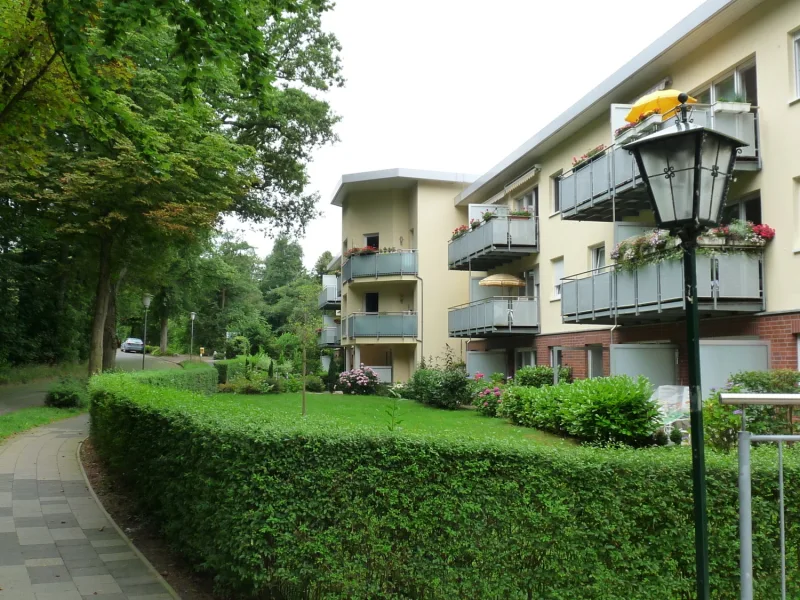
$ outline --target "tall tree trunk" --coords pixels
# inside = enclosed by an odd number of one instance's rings
[[[114,369],[116,362],[115,363],[117,347],[116,340],[116,328],[117,324],[116,311],[116,306],[117,286],[112,286],[109,293],[106,316],[104,326],[102,371]]]
[[[100,251],[98,261],[99,266],[97,287],[95,297],[92,323],[89,362],[89,374],[92,375],[101,372],[103,361],[103,347],[104,329],[109,297],[111,290],[111,257],[112,239],[108,237],[102,237],[100,243]]]
[[[160,320],[160,350],[162,354],[166,354],[167,350],[168,342],[168,319],[166,316],[162,316]]]

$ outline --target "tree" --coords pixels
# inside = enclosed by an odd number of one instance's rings
[[[327,268],[333,259],[333,254],[329,251],[324,251],[320,256],[315,263],[315,265],[312,272],[317,279],[321,281],[323,275],[332,273]]]
[[[314,284],[306,284],[298,289],[298,293],[296,297],[296,304],[289,325],[290,330],[296,335],[300,343],[302,354],[302,416],[306,416],[306,400],[307,356],[308,351],[316,349],[316,330],[321,324],[321,317],[317,305],[319,286]]]
[[[305,275],[305,270],[303,266],[303,253],[302,248],[296,240],[291,240],[285,235],[281,235],[276,238],[272,251],[266,258],[264,262],[264,271],[262,281],[262,289],[265,293],[287,285],[301,274]]]

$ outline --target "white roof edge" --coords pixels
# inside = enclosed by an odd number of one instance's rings
[[[619,69],[510,154],[477,179],[454,199],[457,205],[465,202],[504,171],[544,142],[555,135],[565,126],[590,108],[601,99],[611,93],[628,79],[679,42],[693,31],[711,19],[723,10],[735,4],[738,0],[707,0]]]
[[[348,184],[391,179],[403,179],[423,181],[433,181],[449,183],[461,183],[468,184],[473,182],[477,179],[476,175],[462,173],[400,168],[387,169],[347,174],[343,175],[338,182],[331,197],[331,204],[341,206],[341,195]]]

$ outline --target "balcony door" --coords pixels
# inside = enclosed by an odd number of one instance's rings
[[[379,234],[376,233],[372,234],[364,234],[364,243],[365,247],[370,247],[378,249],[380,248]]]
[[[367,313],[379,313],[379,294],[375,292],[369,292],[365,294],[364,301],[364,311]]]
[[[538,186],[531,191],[515,200],[515,210],[520,211],[529,211],[533,216],[538,216]]]

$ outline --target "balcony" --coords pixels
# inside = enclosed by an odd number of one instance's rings
[[[472,302],[467,304],[450,308],[448,315],[448,326],[449,336],[454,338],[487,337],[499,337],[511,335],[529,335],[538,333],[539,325],[538,302],[534,297],[502,297],[498,296]]]
[[[386,276],[403,276],[408,275],[415,276],[418,271],[418,264],[416,251],[412,250],[351,256],[342,267],[342,282],[348,282],[359,279],[368,278],[374,279]]]
[[[606,221],[620,220],[624,217],[636,216],[642,211],[650,209],[643,182],[632,154],[623,148],[623,144],[615,144],[578,167],[568,171],[558,179],[558,189],[562,219],[573,220]],[[711,128],[736,137],[748,143],[738,156],[735,165],[735,170],[748,171],[761,169],[759,138],[758,108],[753,107],[750,112],[737,114],[713,112],[712,107],[697,105],[691,113],[693,123]],[[673,118],[659,124],[660,128],[672,126]]]
[[[341,347],[341,325],[336,325],[324,327],[320,330],[318,341],[318,347]]]
[[[648,265],[631,272],[618,269],[616,265],[564,278],[562,284],[562,322],[567,323],[590,324],[635,324],[683,320],[685,315],[683,273],[682,262],[677,259]],[[716,256],[697,255],[698,305],[701,317],[727,316],[765,311],[763,258],[746,254],[725,254]]]
[[[323,275],[322,283],[323,287],[318,298],[318,308],[321,310],[333,310],[341,308],[341,280],[339,276],[335,275]]]
[[[485,271],[538,251],[538,217],[525,218],[506,216],[500,216],[484,222],[460,237],[449,242],[448,249],[448,264],[450,270],[468,270]]]
[[[347,327],[346,334],[349,339],[366,338],[381,338],[385,337],[396,338],[407,338],[416,339],[417,335],[418,321],[416,312],[409,311],[400,313],[353,313],[347,317]]]

